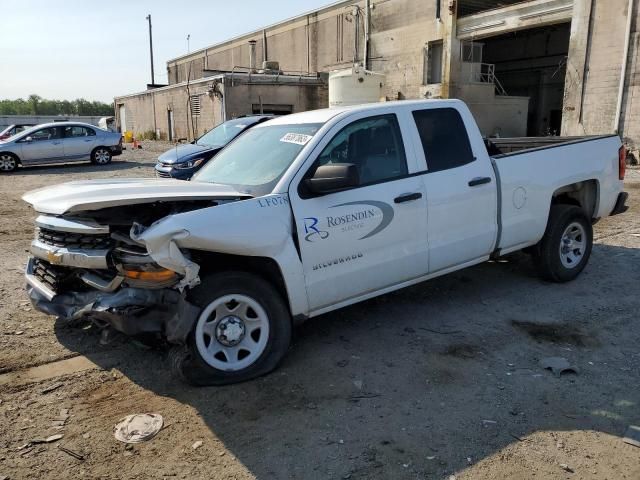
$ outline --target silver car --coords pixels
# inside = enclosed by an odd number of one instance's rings
[[[88,161],[100,165],[108,164],[114,156],[122,154],[122,137],[120,133],[106,131],[89,124],[74,122],[55,122],[46,124],[41,124],[23,131],[5,140],[0,142],[0,172],[10,172],[15,170],[18,166],[39,165],[45,164]]]

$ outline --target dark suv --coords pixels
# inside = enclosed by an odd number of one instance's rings
[[[253,115],[238,118],[222,123],[193,142],[188,144],[178,145],[159,156],[155,169],[157,177],[188,180],[224,147],[239,135],[248,129],[258,124],[273,118],[273,115]]]

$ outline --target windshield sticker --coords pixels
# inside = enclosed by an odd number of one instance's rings
[[[279,140],[282,142],[291,143],[301,145],[305,145],[313,136],[304,134],[296,133],[287,133]]]

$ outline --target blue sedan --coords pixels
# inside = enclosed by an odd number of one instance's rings
[[[166,178],[174,178],[184,180],[188,180],[224,147],[240,134],[252,127],[267,120],[272,119],[274,115],[253,115],[235,119],[222,123],[193,142],[189,144],[178,145],[159,156],[155,169],[157,177]]]

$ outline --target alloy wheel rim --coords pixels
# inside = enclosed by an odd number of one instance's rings
[[[265,310],[258,302],[249,296],[238,294],[229,294],[221,297],[211,302],[201,313],[196,324],[195,335],[196,346],[200,355],[207,364],[214,368],[224,371],[239,371],[253,364],[262,354],[266,348],[269,335],[269,321]]]
[[[10,171],[15,169],[16,165],[16,161],[15,160],[12,156],[8,155],[1,155],[0,158],[0,170],[6,171]]]
[[[587,237],[585,228],[578,222],[573,222],[566,228],[562,235],[559,249],[561,262],[564,267],[571,269],[576,267],[579,265],[585,254],[587,243]]]
[[[102,149],[98,150],[97,150],[94,156],[96,162],[103,164],[108,162],[109,160],[109,155],[107,151]]]

